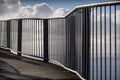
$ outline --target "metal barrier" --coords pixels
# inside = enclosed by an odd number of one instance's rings
[[[76,71],[84,78],[88,80],[119,80],[120,78],[120,70],[119,66],[120,68],[119,40],[120,36],[119,35],[120,23],[119,25],[120,13],[120,1],[116,1],[112,2],[100,3],[90,5],[86,5],[77,7],[72,11],[64,17],[58,18],[49,18],[43,19],[35,18],[13,19],[4,21],[0,21],[0,46],[3,47],[11,49],[16,52],[18,52],[18,55],[24,54],[32,56],[41,58],[45,61],[47,62],[50,60],[54,60],[59,62],[65,66]]]

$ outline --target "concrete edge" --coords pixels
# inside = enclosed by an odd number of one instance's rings
[[[76,74],[80,79],[85,80],[87,79],[85,79],[76,71],[66,67],[64,65],[57,61],[53,60],[49,60],[50,63],[60,66],[69,71]]]

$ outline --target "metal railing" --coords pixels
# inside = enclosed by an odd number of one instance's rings
[[[89,5],[85,5],[77,7],[72,11],[64,17],[56,18],[48,18],[44,19],[34,18],[12,19],[10,20],[0,21],[0,46],[3,47],[8,48],[18,53],[18,55],[24,54],[40,58],[47,62],[50,60],[54,60],[59,62],[65,66],[72,69],[76,71],[84,78],[88,80],[119,80],[120,78],[120,55],[119,46],[120,46],[119,42],[120,38],[119,34],[120,24],[119,25],[120,17],[120,1],[116,1],[112,2],[100,3]]]

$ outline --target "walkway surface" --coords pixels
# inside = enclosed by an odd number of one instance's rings
[[[6,51],[2,49],[0,49],[0,80],[17,80],[15,79],[20,80],[77,80],[79,79],[77,75],[71,72],[66,70],[63,68],[56,65],[54,65],[50,63],[46,63],[42,61],[28,58],[21,56],[21,57],[14,54],[9,51]]]

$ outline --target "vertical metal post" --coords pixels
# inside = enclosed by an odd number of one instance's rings
[[[117,25],[116,20],[116,5],[113,7],[115,7],[114,12],[114,21],[115,19],[114,23],[115,29],[114,28],[115,36],[115,44],[114,42],[115,46],[115,80],[117,80],[117,38],[116,40],[117,36],[117,35],[116,29],[117,30],[116,26],[117,28],[116,23]]]
[[[68,24],[68,18],[65,19],[66,23],[65,31],[66,35],[66,57],[65,55],[66,59],[66,64],[64,65],[68,66],[68,26],[69,22]]]
[[[44,37],[44,46],[43,44],[44,48],[44,61],[47,62],[48,62],[48,19],[44,19],[43,24],[43,29],[44,33],[43,31]]]
[[[82,58],[82,75],[85,79],[85,68],[86,64],[85,61],[86,63],[85,59],[86,61],[85,56],[85,52],[86,54],[85,50],[86,52],[85,47],[85,38],[86,40],[85,34],[86,36],[85,29],[85,17],[84,13],[85,15],[85,11],[86,10],[82,9],[82,19],[83,17],[82,21],[83,25],[81,26],[83,27],[82,30],[82,42],[83,40],[82,44],[82,48],[83,52],[81,53],[83,53]]]
[[[98,12],[98,7],[95,8],[96,10],[95,9],[96,13],[96,80],[98,80],[98,16],[97,18]]]
[[[90,14],[89,10],[90,12],[89,8],[84,8],[83,11],[83,41],[82,39],[83,43],[82,45],[83,47],[83,62],[82,64],[83,66],[82,65],[83,69],[82,73],[83,71],[82,76],[87,80],[91,79],[90,78]]]
[[[18,45],[17,49],[18,51],[18,55],[21,56],[21,53],[20,53],[22,50],[22,19],[19,19],[18,22]]]
[[[111,5],[110,5],[109,9],[110,13],[109,11],[109,18],[110,16],[109,20],[109,24],[110,28],[109,27],[110,34],[109,32],[110,40],[110,72],[109,76],[110,74],[110,79],[109,80],[113,79],[112,78],[111,74],[112,76],[112,73],[111,69],[112,69],[111,63],[112,61],[111,62],[112,57],[111,54],[112,56],[111,44]]]
[[[7,48],[10,48],[10,20],[7,20]]]
[[[75,41],[75,16],[70,16],[70,51],[69,49],[70,53],[70,57],[69,55],[70,59],[70,62],[71,68],[75,70],[76,68],[76,54]]]
[[[102,52],[102,31],[103,33],[102,28],[102,7],[100,7],[100,80],[102,80],[102,72],[103,74],[102,69],[103,71],[102,66],[102,58],[103,60],[102,55],[103,55]]]
[[[94,20],[95,22],[94,17],[94,6],[92,9],[92,27],[93,25],[92,30],[92,37],[93,35],[92,39],[93,43],[92,41],[92,80],[94,80],[94,53],[95,55],[94,48],[95,50],[94,41],[94,37],[95,39],[94,33],[95,35],[94,30],[95,26],[94,25]]]
[[[104,63],[105,67],[104,65],[105,71],[104,75],[105,74],[104,80],[108,79],[107,78],[106,75],[107,77],[107,71],[106,73],[107,64],[106,66],[107,62],[107,58],[106,60],[107,52],[106,48],[107,50],[106,40],[106,33],[107,35],[106,28],[106,6],[104,6],[104,39],[105,43],[104,41],[105,52],[104,50],[105,56],[105,63],[104,61],[105,65]]]

